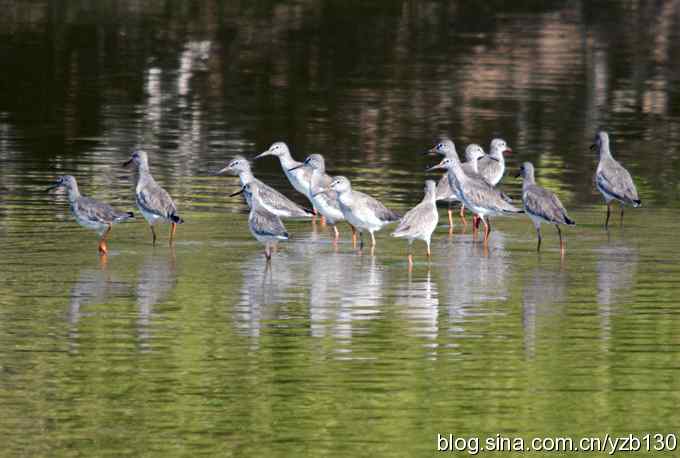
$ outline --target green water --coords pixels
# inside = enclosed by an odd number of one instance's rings
[[[377,4],[322,2],[89,3],[81,2],[8,2],[0,30],[4,66],[0,86],[0,456],[434,456],[437,433],[465,437],[573,437],[680,432],[680,312],[680,268],[677,238],[680,129],[678,10],[673,2],[516,2],[432,2]],[[321,151],[332,173],[347,175],[356,186],[403,212],[419,201],[430,158],[420,155],[444,132],[461,146],[474,140],[486,148],[492,136],[503,136],[514,150],[502,188],[517,197],[520,183],[512,177],[524,159],[535,162],[538,182],[558,193],[578,225],[566,230],[567,254],[561,258],[555,228],[544,226],[543,252],[536,254],[534,229],[527,217],[497,218],[487,251],[458,223],[449,235],[443,208],[430,262],[416,241],[414,269],[407,269],[406,243],[379,232],[376,253],[351,247],[344,224],[341,244],[331,245],[326,228],[303,221],[286,222],[292,240],[281,245],[268,269],[260,245],[250,236],[243,200],[226,196],[238,188],[236,178],[211,176],[235,154],[254,155],[276,140],[288,140],[296,157]],[[147,147],[154,176],[174,196],[183,218],[174,248],[167,247],[167,226],[154,249],[142,218],[114,227],[106,260],[98,257],[96,235],[74,224],[63,195],[43,191],[56,174],[75,174],[83,193],[134,211],[131,176],[120,165],[138,145]],[[635,177],[645,207],[627,210],[625,226],[603,231],[604,207],[591,181],[597,161],[588,148],[597,127],[610,129],[617,155]],[[273,158],[256,162],[255,174],[300,202]]]

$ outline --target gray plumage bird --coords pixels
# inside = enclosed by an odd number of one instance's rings
[[[485,217],[490,216],[496,216],[519,213],[523,213],[523,210],[517,208],[505,200],[502,193],[483,178],[466,174],[463,169],[455,149],[438,164],[428,169],[428,171],[439,169],[448,169],[448,175],[452,189],[455,189],[457,194],[465,206],[478,216],[485,225],[484,243],[487,243],[491,228],[489,223]]]
[[[403,216],[400,221],[392,236],[398,238],[404,238],[408,239],[409,247],[408,260],[409,266],[413,266],[413,256],[411,251],[413,240],[418,239],[423,240],[427,246],[427,257],[431,258],[431,248],[430,250],[431,237],[438,223],[439,217],[436,205],[436,183],[432,180],[426,180],[425,185],[425,195],[422,201]]]
[[[489,154],[478,160],[478,168],[479,172],[492,186],[496,186],[500,182],[504,175],[505,171],[505,154],[509,154],[513,151],[507,145],[506,141],[500,138],[496,138],[491,141],[489,152]]]
[[[331,191],[337,192],[339,205],[345,219],[360,232],[361,247],[363,247],[363,231],[367,231],[371,234],[372,246],[373,248],[376,244],[374,232],[379,231],[382,227],[399,219],[400,215],[389,209],[378,200],[364,193],[353,190],[349,180],[343,176],[336,176],[333,180],[330,185],[316,194]]]
[[[447,173],[444,173],[437,184],[436,195],[438,201],[444,201],[448,203],[448,215],[449,227],[453,229],[452,207],[453,203],[460,200],[455,191],[451,188]],[[483,150],[479,145],[471,144],[465,148],[466,163],[462,163],[463,170],[467,173],[478,173],[477,165],[477,161],[486,155]],[[443,138],[440,142],[428,151],[428,153],[434,153],[446,156],[451,151],[455,152],[455,145],[449,138]],[[460,217],[464,224],[467,224],[464,214],[465,207],[461,204]]]
[[[47,191],[62,187],[67,190],[70,209],[76,220],[83,227],[96,231],[100,237],[98,248],[99,253],[105,256],[108,252],[107,237],[112,228],[112,225],[135,217],[132,212],[125,212],[117,210],[108,204],[100,202],[92,198],[81,195],[75,178],[71,175],[59,176],[56,182],[47,189]]]
[[[251,181],[243,186],[240,191],[231,194],[232,197],[243,193],[250,194],[249,198],[252,203],[248,219],[250,231],[259,242],[265,245],[265,256],[268,262],[271,260],[272,252],[278,242],[288,240],[289,235],[281,219],[276,215],[268,211],[262,203],[260,194],[261,188],[257,181]]]
[[[308,168],[311,172],[309,176],[310,181],[309,188],[309,198],[315,208],[333,228],[335,241],[339,240],[339,232],[337,228],[337,223],[345,219],[339,204],[337,192],[330,190],[327,192],[319,192],[329,187],[333,180],[326,172],[325,161],[322,155],[318,154],[312,154],[307,157],[304,162],[296,166],[289,170],[289,173],[301,168]],[[353,239],[356,237],[353,226]]]
[[[309,194],[309,190],[311,174],[311,169],[299,167],[302,163],[293,159],[289,148],[287,144],[283,142],[275,142],[265,151],[255,156],[255,160],[268,156],[274,156],[278,158],[284,173],[293,187],[295,189],[309,199],[312,204]]]
[[[561,253],[564,254],[565,249],[565,245],[563,241],[560,225],[575,225],[575,222],[569,218],[566,210],[557,196],[552,192],[544,188],[539,186],[535,183],[534,168],[530,162],[524,162],[517,176],[523,179],[522,195],[523,207],[526,213],[532,221],[535,227],[538,239],[537,246],[537,251],[540,251],[542,238],[540,228],[542,222],[544,222],[555,225],[559,236]]]
[[[172,245],[174,238],[177,224],[181,224],[185,221],[177,214],[177,208],[174,202],[170,196],[155,180],[150,172],[147,153],[141,150],[136,150],[131,153],[131,158],[123,164],[123,168],[135,164],[137,172],[135,194],[136,203],[142,214],[148,223],[152,233],[152,242],[154,246],[157,238],[154,225],[160,222],[165,221],[171,223],[169,242]]]
[[[268,211],[282,218],[308,218],[313,216],[310,210],[307,210],[273,188],[267,185],[254,176],[250,163],[244,156],[236,156],[229,162],[227,166],[217,172],[216,175],[227,173],[238,176],[242,187],[251,182],[256,182],[258,186],[260,199],[263,207]],[[243,193],[249,208],[252,208],[250,194]]]
[[[607,207],[607,212],[605,224],[607,230],[611,211],[612,202],[616,200],[621,203],[621,212],[620,221],[623,226],[624,209],[624,205],[630,205],[634,207],[641,207],[641,201],[630,173],[618,162],[613,157],[610,148],[609,136],[606,131],[601,131],[596,134],[595,144],[591,145],[591,149],[597,149],[599,153],[599,161],[595,176],[595,181],[597,189],[604,197]]]

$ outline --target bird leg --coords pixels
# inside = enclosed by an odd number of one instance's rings
[[[607,202],[607,211],[605,223],[605,230],[608,230],[608,225],[610,217],[611,209],[611,202]]]
[[[620,222],[620,227],[623,227],[624,213],[624,208],[625,208],[623,204],[621,204]]]
[[[563,257],[564,254],[566,249],[566,245],[562,237],[562,235],[560,227],[557,224],[556,226],[556,230],[557,228],[560,244],[560,252]]]
[[[98,248],[99,253],[102,255],[107,255],[108,253],[107,241],[107,237],[113,227],[109,223],[107,229],[102,236],[99,241]]]
[[[357,242],[357,232],[356,228],[352,225],[348,223],[352,231],[352,242],[353,248],[356,248]]]
[[[174,240],[174,238],[176,231],[177,224],[173,222],[172,221],[170,231],[169,244],[172,245]]]
[[[359,234],[359,249],[362,250],[364,245],[363,236],[363,231],[360,231]]]
[[[479,218],[484,224],[484,242],[485,246],[488,242],[489,236],[491,229],[490,220],[488,223],[486,219],[485,219],[481,217]]]
[[[467,221],[465,217],[465,207],[462,203],[461,205],[460,212],[460,218],[465,226],[467,226]],[[473,220],[474,222],[474,218],[473,216]]]
[[[412,268],[413,264],[412,243],[409,243],[408,248],[408,260],[409,270]]]
[[[372,247],[375,247],[376,245],[376,241],[374,235],[374,234],[371,230],[370,233],[372,241]]]
[[[427,257],[430,258],[431,258],[431,253],[430,242],[428,239],[426,243],[427,247]]]
[[[536,227],[537,237],[538,239],[536,252],[540,252],[540,250],[542,239],[541,235],[540,226],[538,225]]]
[[[337,242],[339,240],[340,236],[339,229],[338,231],[337,225],[334,224],[333,226],[334,234],[334,241],[336,241]]]
[[[449,201],[448,208],[448,215],[449,227],[452,228],[453,228],[452,208],[452,203],[450,202]]]
[[[153,225],[151,225],[149,226],[152,233],[152,245],[155,246],[157,237],[156,234],[155,230]]]
[[[265,246],[265,256],[268,262],[271,260],[271,255],[272,257],[271,250],[269,243],[266,243]]]
[[[323,227],[327,226],[326,225],[326,220],[324,216],[322,215],[320,218],[320,225]]]

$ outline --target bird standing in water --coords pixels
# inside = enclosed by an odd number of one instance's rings
[[[262,204],[260,196],[260,184],[255,181],[251,181],[242,187],[240,191],[231,194],[232,197],[243,193],[248,194],[247,198],[251,203],[251,207],[248,220],[249,224],[249,228],[254,237],[260,242],[265,245],[265,256],[269,264],[271,260],[272,253],[278,242],[288,240],[289,235],[280,218],[276,215],[268,211]]]
[[[595,144],[591,145],[591,149],[597,149],[600,157],[595,176],[595,181],[598,191],[603,195],[607,205],[607,212],[605,224],[605,229],[608,229],[612,202],[615,200],[621,202],[620,224],[623,225],[624,209],[625,205],[630,205],[634,207],[641,207],[641,202],[636,187],[630,174],[619,162],[614,159],[610,150],[609,137],[606,131],[601,131],[596,134]]]
[[[62,187],[67,189],[70,209],[76,220],[83,227],[94,230],[99,234],[100,238],[98,246],[98,250],[101,255],[108,255],[107,237],[111,230],[113,224],[128,220],[134,217],[133,212],[125,212],[119,211],[107,204],[98,201],[92,198],[81,195],[75,178],[71,175],[59,176],[57,181],[46,190],[48,191]]]
[[[565,250],[565,246],[559,225],[575,225],[575,222],[569,218],[566,210],[557,196],[552,192],[535,184],[534,167],[530,162],[525,162],[521,167],[517,177],[523,177],[522,195],[523,207],[526,213],[532,221],[535,227],[538,239],[537,246],[537,252],[540,251],[542,238],[540,228],[542,222],[554,224],[558,232],[560,243],[560,251],[563,256]]]
[[[425,195],[422,201],[417,205],[406,213],[401,219],[398,226],[392,234],[393,237],[400,238],[407,238],[409,243],[409,248],[408,259],[409,267],[413,266],[413,256],[411,251],[413,240],[420,239],[426,243],[427,247],[427,257],[431,258],[431,251],[430,247],[431,237],[438,223],[439,217],[436,205],[436,183],[432,180],[425,181]]]
[[[177,224],[181,224],[185,221],[177,215],[177,209],[175,204],[170,196],[154,179],[149,170],[148,158],[146,152],[139,150],[135,150],[132,154],[130,159],[123,164],[124,168],[134,163],[137,169],[137,179],[135,191],[135,196],[137,205],[150,227],[152,234],[152,243],[155,247],[157,237],[155,232],[154,225],[162,221],[170,222],[171,225],[169,239],[170,246],[173,242]]]

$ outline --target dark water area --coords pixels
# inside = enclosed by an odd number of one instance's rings
[[[4,455],[213,456],[407,456],[435,452],[437,432],[471,436],[574,436],[678,431],[678,287],[680,280],[676,226],[680,204],[680,1],[454,1],[448,2],[0,1],[0,254],[0,436]],[[568,255],[560,260],[553,228],[545,227],[544,253],[536,256],[534,230],[526,217],[498,220],[487,253],[459,226],[451,236],[443,227],[435,233],[431,264],[416,242],[416,265],[410,274],[405,263],[406,244],[381,231],[375,256],[357,253],[346,240],[333,248],[324,229],[307,222],[286,223],[293,238],[275,254],[271,271],[247,229],[246,204],[227,195],[239,187],[236,178],[212,176],[237,153],[252,157],[278,139],[287,142],[297,160],[317,151],[325,156],[329,172],[348,176],[355,186],[403,212],[421,199],[425,171],[436,159],[420,154],[444,134],[452,137],[459,148],[502,136],[513,149],[502,189],[517,198],[521,185],[513,176],[523,161],[533,161],[539,183],[557,193],[579,225],[567,231]],[[120,167],[136,146],[148,150],[153,175],[171,193],[187,223],[179,227],[177,247],[152,246],[143,220],[115,227],[106,263],[96,256],[96,236],[75,225],[64,196],[43,192],[56,175],[74,174],[83,193],[135,212],[130,172]],[[588,149],[598,128],[611,132],[614,154],[632,173],[645,207],[627,211],[626,227],[603,232],[604,205],[592,181],[598,157]],[[256,161],[255,175],[302,204],[274,159]]]

